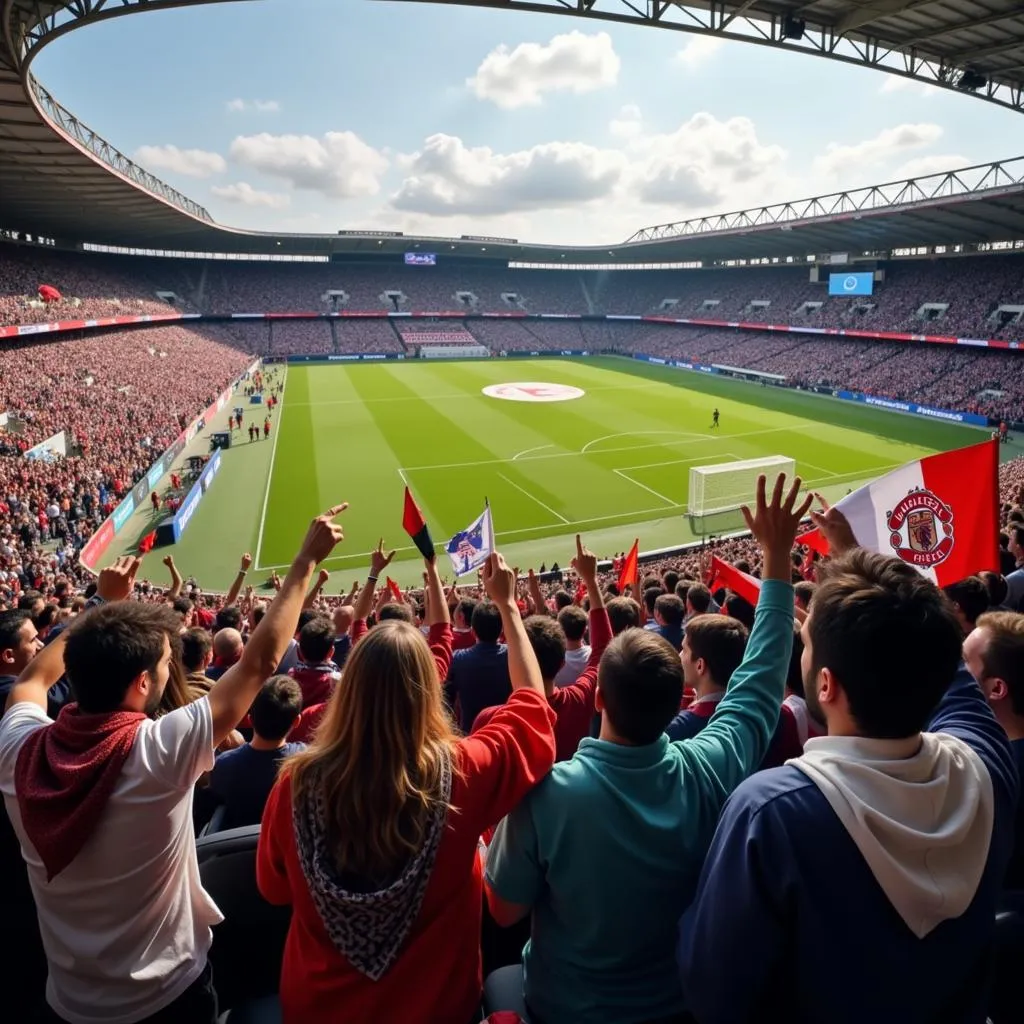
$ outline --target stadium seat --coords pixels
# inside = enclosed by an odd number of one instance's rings
[[[205,835],[196,840],[201,882],[226,919],[214,928],[214,939],[210,957],[221,1011],[229,1011],[232,1024],[261,1024],[279,1019],[273,1016],[284,946],[291,915],[290,908],[272,906],[263,900],[256,887],[255,858],[260,826],[249,826]]]

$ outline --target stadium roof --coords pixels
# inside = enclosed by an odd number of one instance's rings
[[[920,179],[644,229],[622,244],[579,247],[539,245],[487,238],[437,239],[381,232],[310,235],[249,232],[218,225],[203,208],[142,169],[74,117],[29,74],[33,57],[47,44],[82,25],[133,12],[227,0],[79,0],[49,3],[44,0],[5,0],[0,12],[0,227],[54,239],[63,246],[87,242],[131,248],[266,255],[397,254],[410,249],[536,263],[648,263],[722,260],[846,252],[852,254],[938,244],[973,244],[1024,238],[1024,157]],[[811,0],[746,0],[740,3],[607,0],[421,0],[554,13],[712,34],[884,68],[1024,111],[1024,5],[1016,0]]]

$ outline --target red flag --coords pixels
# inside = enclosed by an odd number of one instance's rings
[[[156,531],[154,530],[143,537],[139,545],[139,550],[141,554],[149,553],[154,547],[156,539]]]
[[[636,539],[625,560],[618,578],[618,590],[621,595],[627,585],[632,585],[635,589],[638,582],[638,547],[639,541]]]
[[[711,582],[708,589],[714,590],[718,587],[725,587],[754,606],[758,604],[761,584],[760,580],[739,570],[734,566],[722,560],[716,556],[712,556],[711,569]]]
[[[580,580],[575,591],[574,600],[576,604],[582,605],[583,601],[587,595],[587,584],[582,580]]]
[[[414,543],[424,558],[433,559],[435,554],[433,544],[428,527],[408,487],[406,486],[404,500],[403,527],[406,533],[413,539]]]
[[[991,440],[969,447],[925,457],[893,471],[841,499],[835,507],[844,513],[860,546],[868,550],[899,557],[941,587],[986,570],[998,571],[998,441]],[[816,529],[797,537],[797,543],[808,545],[823,554],[829,552],[826,539]]]
[[[403,603],[403,597],[401,591],[396,582],[389,577],[386,577],[386,582],[387,588],[394,602],[399,603]]]

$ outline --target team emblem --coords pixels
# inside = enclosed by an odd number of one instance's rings
[[[953,547],[953,510],[933,493],[924,489],[912,491],[887,514],[887,525],[890,532],[890,544],[899,558],[915,566],[927,568],[936,566],[948,557]]]

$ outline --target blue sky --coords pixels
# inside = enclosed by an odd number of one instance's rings
[[[619,242],[642,226],[791,199],[1015,155],[1020,116],[986,103],[871,71],[753,45],[704,39],[694,35],[553,16],[429,5],[327,0],[262,0],[133,15],[75,32],[53,44],[35,61],[34,74],[76,115],[143,166],[206,207],[223,224],[260,230],[333,232],[343,228],[396,229],[442,235],[487,234],[560,244]]]

